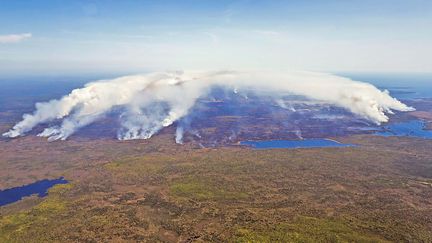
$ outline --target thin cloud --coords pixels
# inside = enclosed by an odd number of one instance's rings
[[[16,43],[20,42],[24,40],[32,37],[32,34],[30,33],[22,33],[20,34],[14,34],[4,35],[0,35],[0,43]]]
[[[204,32],[203,34],[207,36],[211,39],[212,43],[215,44],[219,43],[219,39],[217,35],[213,33],[209,32]]]
[[[279,36],[281,33],[277,31],[267,30],[254,30],[253,32],[257,34],[269,36]]]

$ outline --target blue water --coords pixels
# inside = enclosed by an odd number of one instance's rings
[[[356,145],[339,143],[339,142],[327,139],[307,139],[303,140],[277,140],[255,141],[243,141],[239,144],[250,146],[257,149],[265,149],[286,148],[309,148],[332,147],[350,147]]]
[[[388,73],[374,73],[370,74],[364,73],[340,73],[340,75],[356,80],[361,81],[368,82],[376,86],[380,89],[386,89],[390,91],[391,96],[402,100],[411,99],[428,98],[432,98],[432,73],[426,73],[422,74],[418,73],[392,73],[394,74]]]
[[[57,184],[65,184],[69,182],[62,177],[51,180],[46,179],[35,182],[34,183],[18,187],[11,188],[3,190],[0,190],[0,206],[2,206],[19,201],[24,197],[30,196],[36,194],[40,197],[46,196],[48,189],[52,187]]]
[[[416,137],[428,139],[432,139],[432,131],[428,130],[424,130],[424,126],[425,126],[424,122],[420,120],[413,120],[408,122],[398,123],[392,124],[383,128],[386,130],[375,133],[378,135],[385,136],[403,136]]]

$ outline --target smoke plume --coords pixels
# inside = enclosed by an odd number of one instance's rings
[[[194,106],[198,99],[205,96],[213,86],[220,86],[230,89],[236,93],[242,90],[252,91],[257,95],[270,95],[276,102],[289,109],[280,99],[287,94],[303,96],[313,101],[321,102],[343,108],[361,117],[376,123],[387,122],[392,110],[401,111],[408,111],[412,109],[389,95],[388,91],[381,91],[372,85],[329,74],[308,72],[247,72],[221,71],[219,72],[160,72],[143,75],[127,76],[114,79],[91,82],[61,98],[47,102],[36,104],[36,109],[33,114],[25,114],[20,122],[2,136],[11,137],[21,136],[30,131],[39,124],[47,124],[54,121],[60,121],[59,125],[45,128],[38,136],[47,137],[49,141],[66,139],[80,128],[94,122],[103,115],[115,108],[121,108],[122,112],[119,118],[121,126],[118,132],[118,139],[122,140],[135,139],[147,139],[162,129],[185,117]],[[176,133],[176,141],[181,144],[184,130],[180,121]]]

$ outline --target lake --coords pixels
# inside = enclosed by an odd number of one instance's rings
[[[388,73],[369,73],[371,74],[363,73],[340,73],[340,75],[354,79],[359,81],[368,82],[375,85],[380,89],[385,89],[389,90],[391,95],[396,98],[403,100],[412,99],[428,98],[432,98],[432,74],[428,73],[420,74],[422,73],[392,73],[394,74]]]
[[[351,147],[356,145],[350,144],[346,144],[340,143],[336,141],[328,139],[306,139],[302,140],[275,140],[253,141],[243,141],[239,144],[250,146],[256,149],[266,149],[287,148],[311,148],[334,147]]]
[[[401,136],[416,137],[428,139],[432,139],[432,131],[430,130],[424,130],[425,123],[423,121],[419,120],[413,120],[411,121],[405,122],[392,124],[385,126],[383,131],[380,131],[376,133],[377,135],[384,136]]]
[[[2,206],[19,201],[24,197],[30,196],[36,194],[40,197],[43,197],[47,195],[48,189],[58,184],[66,184],[69,182],[62,177],[50,180],[46,179],[34,182],[34,183],[18,187],[11,188],[3,190],[0,190],[0,206]]]

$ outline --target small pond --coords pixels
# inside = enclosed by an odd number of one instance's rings
[[[0,206],[2,206],[19,201],[24,197],[30,196],[36,194],[40,197],[43,197],[47,195],[48,189],[58,184],[66,184],[69,182],[62,177],[50,180],[46,179],[34,182],[34,183],[18,187],[11,188],[3,190],[0,190]]]

